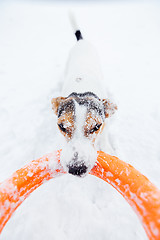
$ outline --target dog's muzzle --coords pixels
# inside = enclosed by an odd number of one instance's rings
[[[96,161],[97,157],[97,152],[91,144],[90,142],[86,141],[83,138],[83,141],[70,141],[67,145],[62,148],[62,151],[60,160],[63,167],[66,172],[75,176],[81,177],[85,177],[93,167]]]
[[[76,152],[75,151],[74,156],[72,160],[72,164],[69,164],[68,167],[68,172],[73,175],[81,176],[86,173],[88,168],[87,167],[83,162],[78,162],[78,152]]]

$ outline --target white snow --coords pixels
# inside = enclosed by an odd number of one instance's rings
[[[0,8],[0,182],[5,179],[25,164],[47,153],[60,148],[59,136],[54,115],[51,108],[51,98],[58,96],[59,90],[55,88],[60,81],[69,50],[74,45],[75,41],[67,16],[68,8],[73,8],[84,37],[95,45],[100,56],[102,69],[105,77],[104,88],[108,86],[116,99],[119,109],[112,130],[111,140],[116,148],[116,155],[123,160],[133,165],[160,188],[160,106],[159,88],[160,70],[159,66],[160,60],[160,6],[158,2],[123,2],[107,3],[103,2],[91,4],[84,2],[78,4],[68,3],[55,4],[55,2],[8,2],[0,1]],[[138,218],[125,200],[108,184],[92,176],[80,179],[70,175],[65,175],[56,179],[50,180],[34,192],[17,210],[5,227],[1,236],[2,240],[32,239],[37,240],[45,239],[96,240],[122,240],[147,239],[145,232]]]

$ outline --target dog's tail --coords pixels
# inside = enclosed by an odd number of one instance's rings
[[[73,30],[77,40],[78,41],[83,39],[80,29],[76,21],[74,14],[70,11],[69,13],[69,17]]]

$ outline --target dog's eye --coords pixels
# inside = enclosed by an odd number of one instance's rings
[[[66,133],[67,131],[65,127],[64,127],[62,123],[60,124],[58,124],[58,126],[60,129],[62,131]]]
[[[94,128],[93,128],[88,132],[90,133],[97,132],[95,131],[99,130],[100,126],[101,128],[102,123],[100,124],[96,124]]]

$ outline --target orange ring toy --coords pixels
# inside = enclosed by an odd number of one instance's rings
[[[0,184],[0,234],[3,229],[5,225],[10,218],[13,213],[24,200],[36,189],[46,181],[58,176],[64,172],[61,167],[59,163],[60,157],[60,151],[58,151],[53,154],[48,154],[37,160],[35,160],[31,162],[22,168],[16,171],[11,177]],[[53,162],[54,166],[51,166]]]
[[[112,185],[126,200],[137,214],[141,221],[148,237],[151,240],[160,240],[160,190],[153,184],[142,174],[129,164],[126,163],[116,157],[107,154],[103,152],[98,152],[97,165],[91,170],[91,174],[96,176],[102,179]]]
[[[98,152],[97,162],[93,169],[89,173],[100,178],[112,185],[117,191],[121,193],[126,200],[137,214],[139,217],[150,240],[156,239],[156,240],[160,239],[160,191],[143,175],[130,165],[120,160],[116,157],[111,156],[103,152]],[[57,151],[56,154],[49,154],[35,161],[33,161],[24,167],[17,171],[7,180],[0,184],[0,233],[3,228],[13,213],[17,208],[29,195],[32,192],[44,182],[50,179],[65,173],[62,168],[59,162],[60,160],[60,151]]]

